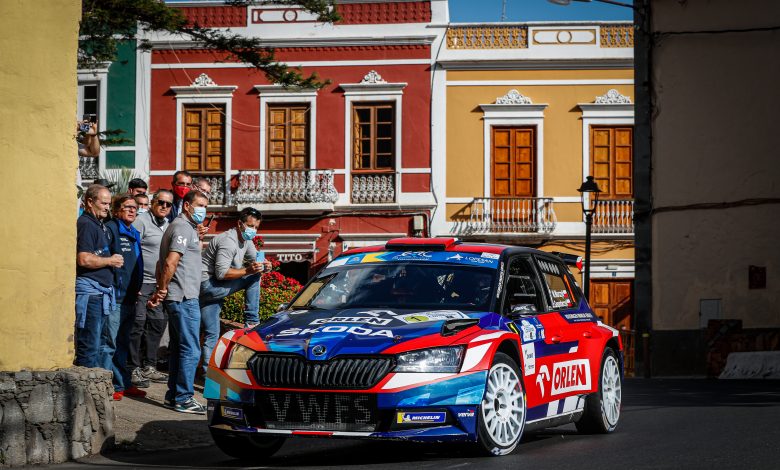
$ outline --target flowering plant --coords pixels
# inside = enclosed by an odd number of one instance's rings
[[[285,276],[278,272],[279,262],[273,259],[274,270],[262,274],[261,279],[261,292],[259,314],[261,320],[266,319],[277,311],[279,305],[283,303],[289,303],[303,286],[296,280]],[[245,298],[244,291],[240,291],[225,298],[220,315],[222,319],[243,323],[244,319],[243,310],[244,312]]]

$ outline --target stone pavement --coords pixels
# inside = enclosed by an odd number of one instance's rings
[[[114,423],[116,450],[152,451],[188,448],[213,445],[206,423],[206,415],[196,415],[176,412],[162,407],[163,399],[167,385],[153,383],[146,389],[148,397],[141,399],[126,397],[114,404],[116,416]],[[201,393],[203,388],[196,385],[196,400],[205,403]]]

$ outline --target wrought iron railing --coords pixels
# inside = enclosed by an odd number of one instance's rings
[[[603,200],[597,201],[596,208],[593,218],[593,223],[592,227],[593,233],[634,233],[634,201],[630,199],[618,199],[616,200]]]
[[[352,179],[351,190],[351,202],[357,204],[392,203],[396,202],[396,193],[395,189],[396,177],[396,173],[353,173],[351,179]]]
[[[475,198],[470,205],[470,216],[463,226],[462,230],[463,234],[516,233],[552,233],[557,223],[552,198],[543,198],[530,197],[526,198]]]
[[[97,179],[99,176],[99,168],[98,157],[79,156],[79,170],[81,177],[82,181],[85,181]]]
[[[313,170],[306,169],[302,170],[243,170],[239,172],[238,187],[233,201],[238,204],[265,203],[334,203],[339,196],[334,184],[334,171],[329,169],[319,169]]]

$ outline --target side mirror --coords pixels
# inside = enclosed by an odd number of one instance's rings
[[[517,304],[511,306],[510,314],[513,316],[518,316],[533,315],[539,312],[534,304]]]
[[[286,310],[288,310],[287,309],[289,305],[288,303],[280,303],[278,307],[276,311],[276,312],[280,312]]]

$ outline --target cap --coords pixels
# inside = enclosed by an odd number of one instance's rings
[[[115,186],[115,183],[109,182],[107,179],[103,178],[99,178],[94,180],[93,184],[95,184],[103,186],[107,188],[111,188],[111,187]]]

